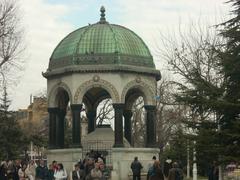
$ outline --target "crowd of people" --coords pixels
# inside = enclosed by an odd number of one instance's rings
[[[71,174],[67,174],[67,172],[64,168],[63,164],[58,162],[54,161],[47,167],[46,162],[42,160],[38,161],[34,161],[32,160],[28,162],[19,160],[13,161],[10,160],[1,162],[0,171],[0,180],[67,180],[71,176],[73,180],[108,180],[110,176],[110,171],[105,165],[104,158],[88,155],[84,159],[82,162],[81,160],[75,164],[74,169]]]
[[[3,180],[51,180],[55,179],[58,180],[62,180],[65,178],[67,178],[67,174],[63,167],[64,166],[60,163],[55,162],[57,161],[51,162],[53,163],[49,165],[48,169],[44,160],[35,161],[31,160],[30,162],[18,160],[14,161],[8,160],[9,161],[5,161],[1,162],[0,171],[0,179]]]
[[[100,157],[92,157],[91,155],[86,157],[85,158],[85,159],[77,164],[75,165],[75,169],[72,173],[72,179],[75,180],[108,180],[110,177],[110,171],[107,167],[105,163],[105,159]]]
[[[159,160],[157,160],[156,156],[153,156],[151,165],[150,163],[149,165],[147,175],[147,180],[162,180],[166,179],[171,180],[183,180],[183,171],[179,166],[177,162],[171,162],[170,158],[169,160],[168,158],[164,164],[164,168],[162,169],[161,165]],[[142,164],[138,161],[138,157],[135,157],[133,162],[131,163],[131,167],[133,175],[133,180],[141,180],[141,169],[143,168]]]

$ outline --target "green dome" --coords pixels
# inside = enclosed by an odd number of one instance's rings
[[[113,24],[109,24],[105,19],[104,11],[101,10],[101,19],[98,23],[86,26],[78,29],[74,31],[65,37],[57,46],[53,52],[50,61],[49,66],[49,70],[54,69],[60,68],[64,68],[69,66],[82,65],[94,65],[95,67],[99,65],[120,65],[141,66],[147,68],[155,68],[152,56],[148,48],[141,38],[132,31],[122,26]]]

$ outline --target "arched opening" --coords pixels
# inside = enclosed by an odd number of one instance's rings
[[[64,148],[65,146],[65,134],[66,128],[68,124],[65,118],[69,107],[69,95],[67,91],[64,88],[60,87],[56,89],[55,102],[55,107],[48,108],[49,114],[50,114],[49,119],[49,144],[50,148]]]
[[[154,111],[155,106],[146,104],[149,102],[149,101],[151,97],[147,96],[145,92],[141,89],[144,89],[140,87],[131,87],[127,92],[125,98],[125,108],[123,112],[124,120],[124,135],[125,137],[133,147],[154,147],[155,145],[155,130],[156,132],[155,125],[155,109]]]
[[[112,102],[110,94],[104,89],[100,87],[93,87],[86,92],[83,97],[83,104],[85,105],[86,115],[88,123],[88,133],[90,133],[94,131],[98,123],[98,125],[100,125],[107,122],[105,118],[107,118],[111,115],[109,114],[114,114],[112,106]]]
[[[93,87],[86,92],[83,97],[83,107],[85,107],[85,113],[87,121],[87,134],[83,134],[83,138],[82,143],[83,151],[82,149],[83,156],[89,154],[94,157],[102,157],[106,164],[111,164],[111,149],[114,143],[114,132],[112,127],[111,129],[111,123],[114,119],[114,111],[111,97],[110,93],[106,90],[100,87]]]
[[[138,88],[132,88],[130,89],[129,89],[125,97],[125,107],[123,115],[124,115],[124,135],[125,137],[133,147],[144,147],[145,143],[145,129],[146,125],[145,120],[145,115],[144,102],[145,96],[143,92]]]

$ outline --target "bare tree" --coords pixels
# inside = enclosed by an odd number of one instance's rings
[[[183,32],[181,28],[179,30],[178,37],[172,36],[164,37],[162,34],[162,40],[163,48],[159,48],[159,53],[162,58],[166,60],[168,64],[168,68],[173,74],[174,79],[173,83],[175,84],[178,91],[175,95],[177,101],[188,105],[192,108],[193,112],[198,114],[200,120],[207,120],[212,119],[216,109],[222,104],[222,95],[224,92],[223,86],[225,81],[220,64],[220,58],[217,52],[222,48],[223,40],[217,36],[215,29],[197,24],[193,24],[188,31]]]
[[[99,106],[97,114],[96,119],[97,124],[100,125],[106,123],[110,123],[111,125],[111,122],[114,118],[114,112],[112,104],[112,100],[108,98],[108,99],[103,100],[99,105],[98,108]]]
[[[163,148],[169,141],[174,133],[178,128],[182,128],[182,120],[184,117],[185,112],[185,107],[176,102],[174,97],[174,93],[176,93],[175,86],[175,84],[171,81],[164,78],[158,83],[157,90],[157,97],[159,97],[157,100],[157,108],[156,112],[157,118],[156,124],[157,134],[157,141],[160,148]]]
[[[137,100],[133,103],[132,110],[133,115],[132,118],[132,145],[135,147],[143,147],[145,142],[146,126],[145,119],[145,115],[144,102],[143,97],[140,96],[140,97],[136,99]]]
[[[13,75],[17,71],[22,69],[23,65],[23,61],[21,57],[22,53],[24,49],[23,42],[23,31],[19,22],[20,21],[19,17],[19,12],[18,7],[16,1],[12,0],[1,0],[0,3],[0,71],[1,77],[0,81],[2,81],[6,78],[6,81],[11,80],[15,80],[16,76],[15,74]]]

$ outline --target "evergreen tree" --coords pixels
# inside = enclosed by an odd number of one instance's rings
[[[221,144],[223,148],[221,153],[223,160],[240,160],[240,148],[239,150],[240,144],[240,107],[240,25],[240,0],[231,0],[227,3],[231,3],[233,10],[231,11],[233,16],[231,19],[221,24],[224,27],[221,31],[221,35],[225,38],[226,42],[224,45],[224,51],[219,53],[221,60],[222,71],[224,75],[226,81],[225,90],[223,97],[225,104],[219,113],[221,115],[220,122],[220,138],[222,139]]]
[[[24,137],[21,130],[16,121],[14,116],[14,112],[12,112],[8,110],[10,103],[10,101],[8,97],[7,90],[6,86],[4,86],[4,89],[2,98],[0,98],[0,145],[1,143],[0,150],[0,159],[4,160],[9,159],[13,159],[18,158],[20,154],[23,146],[23,137]]]

